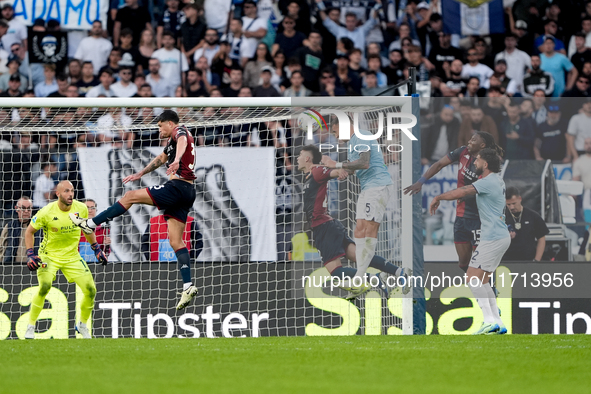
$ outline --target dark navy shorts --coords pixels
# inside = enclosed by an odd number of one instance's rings
[[[458,244],[469,243],[473,246],[477,246],[479,242],[480,238],[480,232],[481,224],[479,218],[474,219],[470,219],[462,217],[456,217],[454,225],[454,243]]]
[[[347,232],[342,223],[336,220],[331,220],[311,229],[312,231],[315,246],[319,251],[321,255],[323,263],[324,264],[344,256],[347,246],[354,242],[347,234]]]
[[[154,204],[160,210],[164,210],[164,218],[173,218],[183,223],[186,223],[188,214],[194,203],[196,196],[194,185],[185,181],[174,179],[167,182],[163,185],[151,186],[146,189]]]

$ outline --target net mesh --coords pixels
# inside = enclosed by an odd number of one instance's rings
[[[109,266],[98,266],[89,245],[82,238],[79,251],[92,270],[98,291],[92,321],[96,337],[245,336],[365,334],[394,334],[402,332],[402,299],[373,291],[351,303],[342,299],[345,293],[319,280],[329,273],[324,269],[303,213],[303,174],[297,170],[296,158],[304,144],[320,145],[323,153],[340,162],[347,160],[347,141],[339,141],[332,131],[337,117],[325,116],[328,127],[313,128],[312,139],[308,140],[302,118],[307,107],[175,107],[181,121],[195,137],[196,161],[196,198],[184,236],[193,260],[193,279],[200,292],[188,308],[178,313],[175,309],[181,284],[175,256],[166,235],[166,225],[156,206],[137,205],[97,231],[98,240],[109,253]],[[2,157],[2,284],[0,288],[0,339],[23,337],[28,319],[29,306],[37,284],[36,276],[26,269],[21,231],[15,231],[32,213],[16,207],[33,205],[33,213],[55,198],[53,187],[58,180],[70,180],[75,186],[78,200],[92,199],[86,205],[97,207],[97,214],[112,205],[129,190],[162,185],[167,179],[164,166],[125,186],[121,179],[144,168],[160,152],[167,141],[160,140],[155,118],[165,107],[103,107],[1,108]],[[376,253],[394,264],[401,265],[401,181],[403,169],[400,150],[402,135],[395,129],[392,140],[379,139],[381,152],[394,182],[394,193],[380,227]],[[59,273],[37,324],[37,337],[72,338],[82,294]],[[345,181],[329,180],[327,206],[331,216],[341,221],[353,239],[357,196],[361,190],[355,175]],[[401,111],[400,105],[314,107],[317,112],[336,110],[361,113],[359,127],[375,134],[381,118],[385,135],[386,119],[378,114]]]

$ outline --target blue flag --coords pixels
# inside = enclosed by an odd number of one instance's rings
[[[453,0],[442,0],[442,11],[443,27],[444,31],[452,34],[469,35],[486,35],[498,33],[505,33],[503,0],[494,0],[490,1],[482,0],[463,0],[459,1]]]

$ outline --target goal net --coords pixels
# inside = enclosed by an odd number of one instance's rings
[[[162,185],[167,179],[165,166],[125,185],[122,179],[143,169],[167,144],[160,139],[155,117],[165,109],[174,109],[194,137],[196,182],[196,198],[183,235],[192,259],[192,277],[200,293],[185,310],[175,311],[181,281],[174,252],[167,238],[167,226],[161,212],[154,206],[136,205],[97,231],[97,238],[109,255],[109,265],[99,266],[89,245],[82,236],[79,250],[92,272],[98,290],[91,322],[94,337],[239,337],[317,335],[363,335],[412,334],[412,291],[404,296],[399,289],[389,298],[376,288],[353,302],[345,301],[345,291],[332,287],[303,213],[303,176],[296,161],[303,145],[314,144],[333,159],[344,163],[351,148],[339,133],[344,119],[357,121],[358,128],[383,135],[377,140],[395,188],[379,230],[376,254],[396,265],[412,268],[412,199],[402,195],[402,185],[412,184],[412,143],[401,126],[410,122],[401,115],[412,113],[410,97],[370,97],[318,98],[233,99],[30,99],[17,103],[0,99],[1,214],[0,259],[0,339],[24,337],[32,298],[37,290],[37,277],[27,269],[24,254],[24,228],[36,211],[56,199],[54,186],[61,180],[70,180],[76,189],[75,199],[86,202],[91,217],[115,203],[129,190]],[[83,293],[59,272],[37,322],[36,338],[73,338]],[[341,221],[352,239],[360,184],[353,174],[343,181],[329,180],[326,205],[332,217]],[[355,263],[343,259],[343,265],[355,267]],[[44,230],[36,234],[36,248]]]

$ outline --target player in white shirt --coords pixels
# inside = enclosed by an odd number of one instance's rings
[[[481,175],[480,179],[470,185],[455,189],[435,197],[432,201],[430,207],[431,215],[435,214],[442,199],[451,201],[475,196],[481,223],[481,229],[480,242],[473,254],[467,272],[467,282],[483,313],[484,321],[481,328],[473,334],[478,335],[504,334],[508,332],[500,317],[497,302],[489,281],[511,243],[511,238],[505,220],[505,184],[502,177],[498,174],[501,170],[501,159],[496,150],[486,148],[480,151],[474,163],[476,170],[476,175]]]
[[[152,58],[158,59],[160,63],[160,75],[171,84],[171,85],[175,90],[185,79],[185,73],[190,69],[185,55],[179,50],[174,47],[175,41],[173,33],[169,31],[165,31],[162,38],[163,48],[157,50],[152,54]]]
[[[96,75],[102,67],[106,65],[113,46],[109,40],[103,38],[103,34],[102,23],[98,20],[93,22],[89,36],[81,40],[74,56],[77,59],[83,61],[91,61]]]

